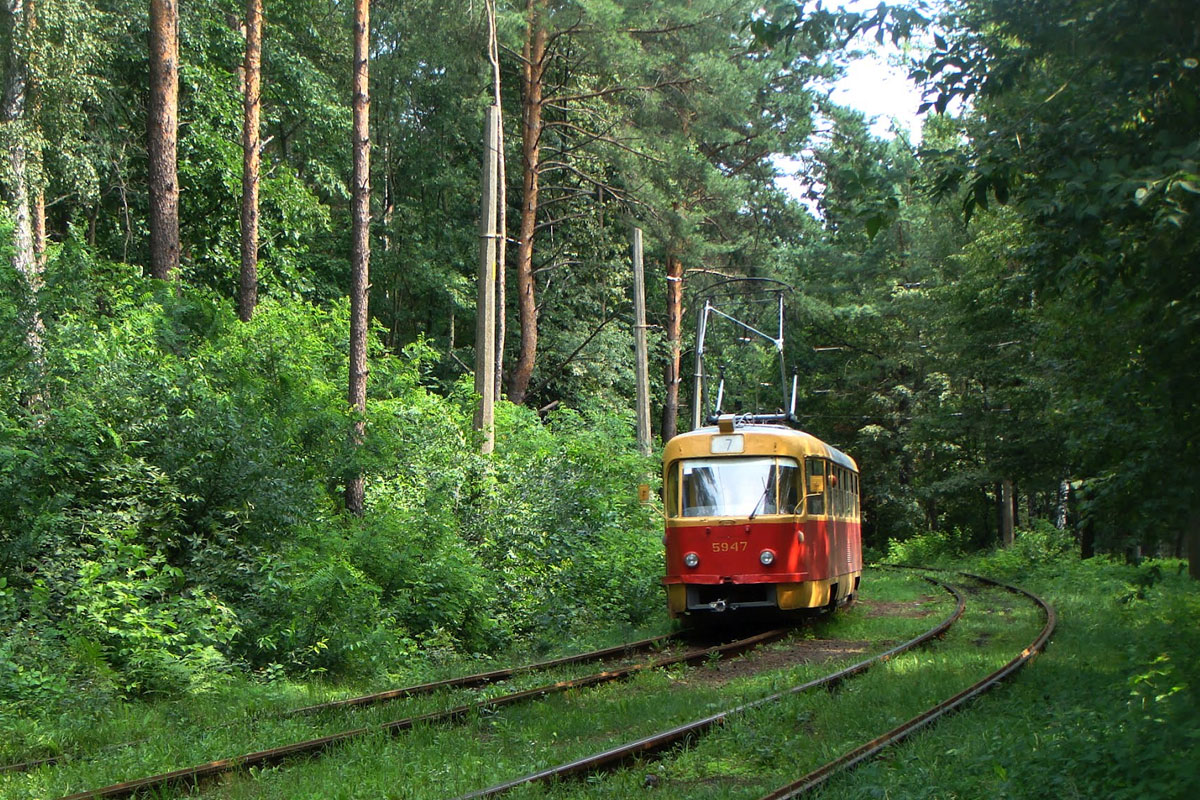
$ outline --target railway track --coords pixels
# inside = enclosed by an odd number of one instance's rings
[[[631,761],[662,753],[682,745],[738,716],[788,697],[837,684],[895,656],[944,635],[965,611],[965,601],[959,588],[935,578],[925,577],[955,596],[957,602],[955,611],[928,631],[887,651],[825,676],[704,718],[579,759],[460,796],[455,800],[473,800],[498,796],[521,786],[574,778],[614,770]],[[949,713],[960,709],[968,702],[1012,675],[1044,648],[1056,624],[1055,610],[1039,597],[1023,589],[980,576],[962,573],[970,579],[1025,596],[1042,611],[1046,622],[1035,638],[1005,665],[962,691],[928,708],[894,729],[839,756],[789,784],[763,796],[760,800],[790,800],[808,793],[838,773],[855,767]]]
[[[543,672],[556,668],[582,663],[607,661],[616,658],[654,650],[680,638],[680,634],[674,633],[638,640],[610,647],[514,667],[488,671],[329,701],[297,708],[250,716],[225,723],[220,728],[265,720],[314,715],[331,711],[366,708],[404,698],[416,697],[454,688],[477,688],[529,673]],[[91,759],[145,743],[147,738],[117,743],[85,753],[68,753],[32,759],[0,766],[0,773],[25,772],[71,760]]]
[[[420,726],[460,722],[500,708],[555,694],[629,678],[646,671],[681,664],[695,664],[749,650],[785,635],[786,630],[774,630],[716,647],[697,647],[586,675],[377,724],[365,725],[324,736],[67,795],[65,800],[89,797],[124,797],[153,793],[160,797],[172,789],[193,787],[216,777],[324,752],[343,743],[371,735],[393,735]],[[497,796],[522,785],[562,780],[613,770],[633,760],[647,759],[676,748],[751,712],[794,695],[836,685],[902,653],[945,635],[963,614],[967,602],[959,588],[932,576],[924,578],[955,597],[955,611],[920,635],[869,658],[813,680],[664,731],[563,764],[465,794],[457,800]],[[1012,674],[1044,647],[1055,624],[1054,610],[1029,592],[971,575],[970,579],[1027,597],[1041,608],[1047,621],[1038,637],[1001,669],[912,718],[908,722],[852,750],[767,795],[762,800],[799,797],[842,770],[853,768],[943,715],[957,709]],[[303,716],[348,711],[447,689],[482,687],[517,675],[590,661],[600,661],[661,648],[671,637],[657,637],[626,645],[545,662],[401,688],[294,709],[277,716]]]
[[[471,800],[499,796],[520,786],[578,777],[616,768],[634,759],[660,754],[724,724],[735,717],[778,701],[786,697],[836,685],[898,655],[942,636],[960,619],[965,609],[965,599],[956,588],[935,578],[927,577],[928,581],[943,588],[955,598],[955,609],[951,614],[924,632],[883,652],[826,675],[748,703],[567,763],[546,769],[509,781],[460,796],[455,800]]]
[[[693,664],[738,654],[783,637],[789,632],[781,627],[720,645],[688,648],[682,652],[650,659],[646,661],[455,706],[449,709],[392,720],[378,725],[364,726],[264,750],[256,751],[67,795],[62,800],[129,797],[176,787],[189,787],[229,773],[275,764],[295,757],[315,755],[343,743],[376,733],[397,734],[419,725],[456,722],[480,711],[488,711],[555,694],[630,678],[641,672],[683,664]],[[318,704],[287,712],[287,716],[308,715],[334,710],[354,709],[445,689],[483,686],[525,672],[535,672],[588,661],[604,661],[629,652],[645,652],[678,637],[667,635],[593,652],[511,669],[500,670]]]

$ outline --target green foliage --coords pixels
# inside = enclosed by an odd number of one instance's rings
[[[561,411],[546,425],[533,412],[501,405],[500,455],[482,459],[471,426],[472,398],[464,383],[444,398],[424,388],[436,354],[422,339],[392,357],[375,343],[365,443],[352,449],[344,394],[348,321],[345,303],[323,310],[299,301],[265,299],[250,324],[237,321],[227,303],[205,290],[147,284],[125,265],[104,262],[72,241],[53,251],[40,304],[47,323],[40,407],[34,412],[19,403],[31,376],[10,366],[3,378],[14,390],[0,407],[0,613],[7,625],[0,691],[20,712],[48,713],[78,697],[210,691],[235,669],[374,676],[414,659],[493,650],[521,638],[547,643],[585,624],[642,621],[659,610],[657,517],[636,502],[636,484],[656,471],[653,462],[635,455],[629,418]],[[360,470],[367,475],[369,512],[361,518],[345,518],[340,506],[343,476]],[[5,303],[0,310],[14,320],[18,309]],[[4,345],[19,355],[23,340]]]
[[[921,566],[941,564],[961,557],[969,545],[969,536],[956,529],[951,531],[943,530],[922,532],[905,539],[894,539],[890,541],[886,557],[887,563],[902,565],[917,565]]]
[[[629,418],[607,414],[586,418],[573,411],[556,412],[544,426],[530,410],[505,405],[498,415],[495,467],[483,476],[479,497],[467,529],[487,570],[501,579],[495,602],[516,634],[537,636],[547,643],[575,626],[620,621],[640,624],[657,609],[661,593],[651,577],[661,573],[661,547],[657,516],[637,502],[636,484],[652,480],[657,471],[655,463],[636,454]]]

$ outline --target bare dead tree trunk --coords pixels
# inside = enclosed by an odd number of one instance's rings
[[[525,401],[536,358],[538,333],[534,275],[532,262],[538,203],[540,155],[540,140],[543,127],[543,100],[546,40],[543,16],[544,0],[526,0],[527,21],[526,36],[523,50],[522,107],[523,190],[516,267],[521,336],[518,358],[510,378],[508,395],[511,402],[522,405]]]
[[[683,263],[676,255],[668,255],[666,263],[667,271],[667,321],[666,332],[670,355],[665,372],[665,385],[666,395],[663,407],[662,428],[662,438],[664,443],[676,435],[679,403],[681,348],[681,339],[683,283]]]
[[[180,248],[178,210],[179,195],[177,169],[178,87],[178,7],[175,0],[150,0],[150,90],[148,124],[148,148],[149,164],[148,187],[150,200],[149,217],[151,274],[158,279],[175,280],[179,264]]]
[[[261,73],[262,0],[246,0],[246,32],[243,137],[243,162],[241,228],[241,263],[238,300],[239,318],[245,322],[250,321],[258,301],[258,244],[259,210]]]
[[[355,418],[350,435],[352,446],[360,447],[365,436],[367,362],[367,336],[369,288],[370,157],[369,110],[369,37],[370,23],[369,0],[354,0],[353,139],[352,218],[352,273],[348,401]],[[348,477],[345,493],[346,508],[352,513],[361,514],[364,506],[364,480],[360,471]]]
[[[36,251],[33,219],[29,193],[29,170],[25,111],[27,67],[23,54],[25,37],[26,7],[22,0],[6,0],[5,9],[10,45],[6,55],[2,119],[11,132],[7,156],[6,199],[14,216],[12,265],[24,285],[24,296],[19,300],[26,344],[36,373],[41,374],[44,362],[44,325],[40,315],[39,296],[43,283],[42,263]],[[39,405],[40,395],[36,390],[22,399],[26,406]]]

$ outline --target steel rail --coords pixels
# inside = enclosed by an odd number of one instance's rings
[[[475,688],[525,673],[544,671],[553,668],[591,661],[601,661],[627,654],[646,651],[680,637],[678,632],[634,641],[615,646],[523,665],[430,682],[316,704],[280,712],[249,716],[244,720],[236,720],[213,727],[219,728],[250,721],[269,719],[285,719],[295,716],[310,715],[332,710],[364,707],[403,698],[423,695],[450,688]],[[149,740],[144,738],[110,745],[90,753],[76,754],[61,754],[28,761],[0,766],[0,773],[28,771],[44,766],[49,766],[66,759],[79,759],[144,743]]]
[[[941,587],[953,595],[956,601],[956,608],[949,616],[927,631],[884,652],[863,660],[841,670],[774,694],[692,722],[564,764],[549,768],[497,785],[459,796],[456,800],[471,800],[496,796],[523,785],[588,774],[602,768],[612,768],[635,757],[660,753],[724,723],[734,716],[796,694],[822,687],[833,686],[848,678],[863,672],[872,666],[943,635],[962,615],[965,609],[965,601],[961,593],[949,584],[932,577],[923,578]]]
[[[509,694],[449,709],[350,730],[265,750],[258,751],[68,795],[60,800],[127,797],[171,786],[192,786],[217,776],[237,771],[279,762],[296,756],[317,754],[335,745],[375,733],[396,734],[419,725],[459,720],[474,712],[494,709],[553,694],[628,678],[641,672],[681,663],[694,663],[716,655],[726,657],[783,637],[788,629],[776,629],[714,647],[692,649],[680,654]]]
[[[1045,648],[1056,626],[1057,616],[1053,607],[1038,596],[1022,588],[972,573],[960,572],[963,576],[1029,597],[1045,614],[1045,624],[1033,641],[1004,666],[962,691],[930,708],[890,731],[810,772],[796,781],[765,796],[760,800],[789,800],[800,796],[821,785],[835,774],[849,770],[870,759],[891,745],[899,742],[941,717],[958,710],[968,702],[994,687],[1015,673]]]

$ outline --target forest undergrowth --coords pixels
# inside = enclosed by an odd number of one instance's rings
[[[560,410],[541,419],[531,410],[502,403],[498,415],[496,456],[482,458],[471,425],[473,397],[467,380],[440,394],[426,388],[431,351],[419,341],[399,356],[374,353],[366,442],[352,449],[344,392],[346,305],[322,309],[298,300],[267,300],[247,325],[207,291],[148,286],[133,269],[93,262],[82,253],[46,287],[47,312],[57,319],[46,335],[45,397],[22,403],[20,369],[9,370],[0,417],[0,708],[4,722],[94,711],[122,701],[217,691],[231,680],[273,681],[287,677],[365,680],[475,654],[556,647],[591,626],[641,625],[656,611],[659,540],[655,511],[637,500],[637,483],[654,480],[655,463],[635,453],[629,420],[621,415]],[[368,510],[360,518],[344,512],[340,487],[353,469],[366,474]],[[99,307],[80,300],[99,291]]]

